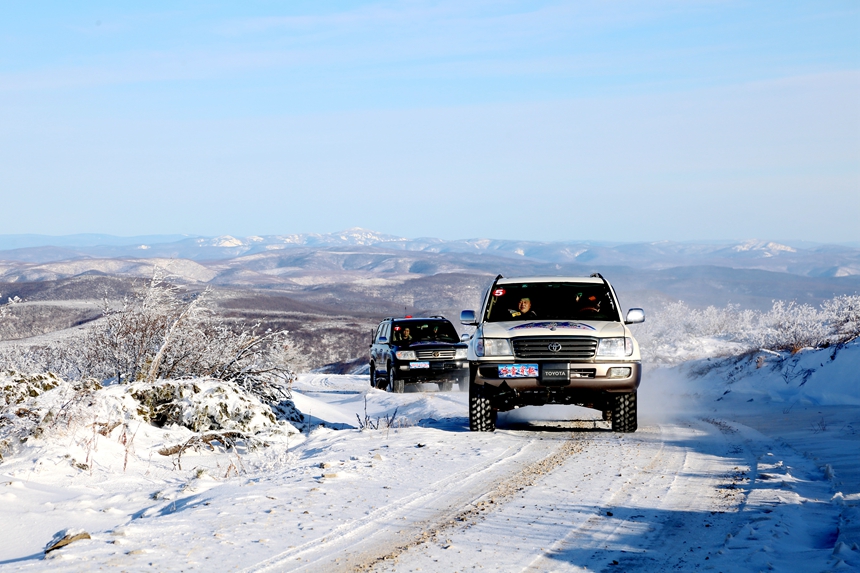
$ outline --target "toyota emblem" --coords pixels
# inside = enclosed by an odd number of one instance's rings
[[[552,342],[547,347],[549,351],[556,353],[561,351],[562,347],[562,345],[558,342]]]
[[[440,356],[440,352],[438,351],[434,351],[433,354],[434,357],[438,358]]]

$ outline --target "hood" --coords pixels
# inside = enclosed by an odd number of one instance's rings
[[[418,341],[410,344],[398,343],[397,346],[403,348],[411,348],[415,349],[430,348],[467,348],[468,345],[464,342],[423,341]]]
[[[619,322],[593,321],[559,321],[535,320],[533,321],[519,321],[484,323],[482,327],[484,337],[493,338],[509,338],[525,336],[581,336],[606,337],[617,337],[626,335],[626,330],[623,324]]]

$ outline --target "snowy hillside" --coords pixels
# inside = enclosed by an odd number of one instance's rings
[[[5,571],[87,571],[103,568],[170,571],[463,571],[476,569],[514,571],[792,570],[797,571],[851,570],[860,567],[860,379],[860,343],[783,355],[765,352],[738,359],[702,360],[647,370],[640,393],[642,405],[640,431],[624,435],[611,433],[597,412],[570,407],[525,408],[500,416],[499,430],[491,434],[468,433],[465,393],[435,391],[435,386],[399,395],[371,389],[365,376],[302,375],[293,387],[294,400],[308,424],[293,425],[245,417],[239,429],[257,441],[223,436],[193,443],[195,432],[183,425],[151,426],[140,417],[138,399],[118,385],[89,393],[50,379],[40,397],[24,397],[3,415],[2,431],[36,423],[40,412],[53,411],[57,423],[42,423],[43,430],[14,445],[0,464],[0,521],[16,525],[0,538],[0,567]],[[85,531],[88,537],[44,554],[50,540]]]

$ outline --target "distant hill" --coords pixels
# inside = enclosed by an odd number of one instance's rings
[[[231,236],[205,237],[166,235],[123,237],[90,234],[55,237],[36,235],[0,235],[0,261],[41,264],[78,258],[187,259],[200,262],[224,260],[276,251],[304,253],[350,247],[376,248],[382,253],[394,251],[466,255],[485,255],[538,263],[574,264],[588,267],[623,266],[641,269],[663,269],[686,266],[712,266],[761,270],[813,277],[860,276],[860,249],[855,245],[791,244],[754,240],[735,243],[681,242],[615,243],[581,241],[545,242],[486,239],[446,240],[435,238],[409,239],[357,228],[335,233],[235,237]],[[287,258],[295,255],[284,253]]]

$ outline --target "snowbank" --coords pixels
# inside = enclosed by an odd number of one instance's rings
[[[822,405],[860,405],[860,340],[823,349],[804,349],[794,354],[786,352],[759,351],[744,356],[718,359],[710,358],[688,362],[676,367],[678,373],[683,374],[689,381],[688,390],[703,397],[718,398],[734,393],[742,395],[751,400]]]

